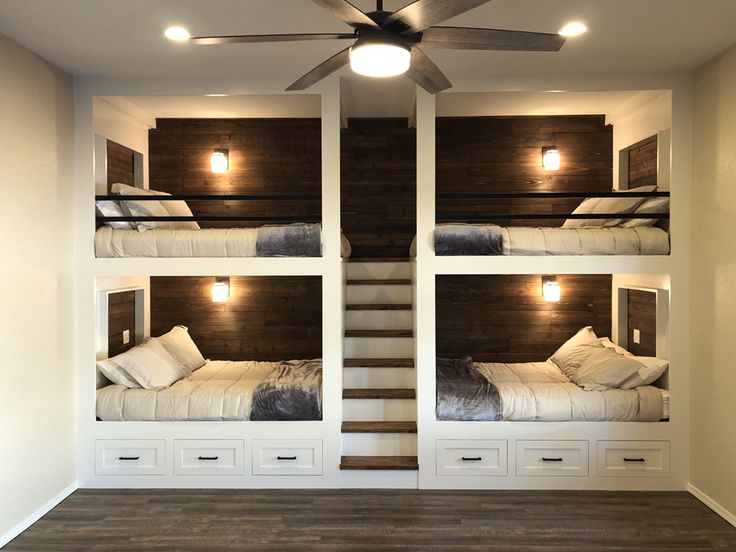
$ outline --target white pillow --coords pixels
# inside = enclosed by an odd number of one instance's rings
[[[569,377],[578,370],[585,360],[594,352],[603,348],[591,326],[588,326],[583,328],[574,336],[567,341],[548,359],[555,364]]]
[[[115,356],[113,359],[98,360],[96,363],[97,369],[109,380],[113,383],[124,386],[128,388],[140,388],[140,385],[134,380],[118,365],[114,361]]]
[[[629,357],[619,354],[613,349],[604,347],[592,353],[572,376],[572,381],[587,391],[612,389],[617,387],[644,366],[633,357]]]
[[[191,211],[185,201],[125,201],[124,203],[133,216],[193,216]],[[142,231],[154,228],[182,229],[199,230],[199,226],[195,221],[181,222],[162,222],[152,221],[150,222],[137,222],[137,228]],[[112,193],[123,195],[150,195],[154,196],[171,195],[167,193],[148,189],[139,188],[121,183],[116,183],[111,186]]]
[[[110,217],[129,216],[123,210],[119,203],[115,201],[102,200],[100,201],[96,201],[96,208],[102,216]],[[104,222],[104,224],[116,229],[126,229],[128,230],[135,229],[132,223],[128,222],[114,221]]]
[[[662,376],[669,366],[669,361],[653,357],[638,357],[632,357],[642,364],[642,368],[628,378],[620,384],[620,389],[632,389],[641,386],[650,385]]]
[[[573,212],[572,214],[592,214],[596,206],[602,198],[585,198]],[[588,222],[595,222],[587,219],[566,219],[562,226],[564,228],[577,228],[586,226]]]
[[[634,214],[665,214],[669,212],[670,197],[656,197],[654,198],[647,198],[634,212]],[[628,219],[621,225],[628,228],[637,227],[646,227],[653,226],[659,222],[659,219]]]
[[[187,370],[176,361],[157,340],[150,340],[140,345],[135,347],[111,359],[120,367],[134,380],[142,387],[146,389],[161,389],[169,386],[180,379],[188,375]]]
[[[635,356],[628,351],[624,348],[618,345],[613,343],[608,337],[604,337],[599,339],[599,341],[604,347],[615,350],[619,354],[626,356]]]
[[[204,358],[189,334],[186,327],[178,325],[174,327],[171,331],[155,339],[165,348],[174,359],[191,373],[205,364]]]
[[[592,211],[590,204],[585,209],[584,214],[626,214],[634,212],[646,199],[641,197],[609,197],[605,198],[598,198],[598,201],[592,204]],[[569,219],[563,224],[563,228],[600,227],[620,226],[625,221],[622,219],[615,219],[580,219],[579,220]],[[627,190],[621,190],[621,192],[635,192],[642,193],[656,191],[656,186],[652,185],[639,187]],[[597,198],[588,198],[577,209],[582,209],[586,201]]]

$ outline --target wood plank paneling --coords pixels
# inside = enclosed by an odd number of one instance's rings
[[[629,188],[633,188],[641,186],[657,184],[657,171],[658,139],[655,135],[627,148],[629,157]]]
[[[383,118],[379,119],[350,119],[348,128],[341,133],[341,222],[343,231],[352,244],[352,257],[376,258],[389,257],[408,257],[411,242],[416,232],[416,130],[408,127],[408,120],[398,118]]]
[[[312,118],[293,119],[157,119],[157,128],[149,131],[150,188],[176,194],[321,194],[321,120]],[[318,200],[264,201],[198,201],[189,203],[194,215],[300,216],[320,218],[322,201]],[[210,159],[214,149],[228,148],[230,167],[225,174],[213,174],[210,168]],[[203,227],[261,226],[263,222],[199,223]]]
[[[135,186],[134,159],[134,150],[107,139],[107,176],[108,194],[112,184],[118,183],[122,183]]]
[[[640,356],[656,356],[656,333],[657,329],[656,312],[656,293],[647,291],[631,289],[627,291],[628,296],[627,303],[627,307],[628,316],[627,320],[628,336],[628,350],[634,354]],[[634,343],[633,334],[634,329],[640,330],[640,344]]]
[[[136,327],[135,298],[135,291],[127,291],[108,294],[108,356],[111,357],[126,351],[135,345]],[[130,334],[130,341],[127,345],[123,343],[123,331],[129,330]]]
[[[513,192],[611,191],[612,187],[613,142],[612,127],[606,124],[604,115],[587,116],[441,117],[436,120],[436,193]],[[571,213],[582,199],[445,200],[437,199],[437,214],[470,215],[479,214]],[[561,168],[557,171],[546,171],[542,166],[542,147],[556,146],[561,155]],[[561,226],[561,221],[533,221],[532,226]],[[498,221],[504,226],[529,226],[529,221]]]
[[[321,278],[317,276],[291,276],[245,277],[230,277],[231,295],[226,303],[214,303],[211,298],[211,289],[215,277],[151,277],[151,316],[152,336],[161,335],[177,324],[187,326],[193,339],[206,358],[225,360],[282,360],[306,358],[322,358],[322,290]]]
[[[471,356],[476,361],[503,362],[521,362],[544,361],[583,326],[591,325],[599,336],[611,336],[611,275],[562,275],[556,276],[561,288],[561,301],[556,303],[545,302],[541,294],[541,275],[445,275],[436,277],[436,350],[438,356],[449,357]]]

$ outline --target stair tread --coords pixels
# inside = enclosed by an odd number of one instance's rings
[[[382,337],[391,338],[409,338],[413,337],[413,330],[345,330],[345,337],[364,338],[378,338]]]
[[[396,304],[384,303],[372,304],[362,303],[360,304],[356,303],[351,304],[346,304],[345,308],[349,311],[360,310],[412,310],[413,307],[412,304]]]
[[[410,421],[347,421],[342,423],[342,433],[417,433],[417,429],[416,422]]]
[[[412,259],[409,257],[381,258],[370,258],[358,257],[354,258],[350,257],[348,261],[349,262],[364,263],[394,263],[411,262]]]
[[[414,388],[349,388],[343,390],[343,399],[416,399],[416,394]]]
[[[382,367],[393,368],[414,368],[415,364],[414,359],[408,358],[345,358],[343,364],[344,368],[353,368],[357,367],[362,368]]]
[[[346,282],[347,285],[411,285],[412,283],[411,279],[348,279]]]
[[[340,470],[418,470],[418,458],[415,456],[341,456]]]

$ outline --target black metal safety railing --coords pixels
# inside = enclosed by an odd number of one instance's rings
[[[436,218],[436,222],[489,222],[501,220],[554,220],[577,219],[621,219],[625,220],[640,219],[666,220],[670,218],[669,212],[663,213],[602,213],[588,214],[552,213],[496,214],[471,214],[439,213],[439,206]],[[670,192],[636,192],[535,192],[501,193],[492,192],[448,193],[437,194],[436,198],[437,202],[444,201],[450,202],[455,201],[472,200],[547,199],[602,198],[659,198],[670,197]]]

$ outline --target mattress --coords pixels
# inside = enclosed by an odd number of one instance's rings
[[[601,391],[586,391],[570,381],[552,361],[524,363],[472,363],[473,369],[484,381],[493,385],[500,395],[501,411],[498,419],[506,421],[624,421],[653,422],[668,418],[669,393],[653,386],[642,386],[630,390],[616,389]],[[465,396],[453,398],[451,408],[438,404],[438,412],[442,411],[444,420],[470,421],[484,418],[469,418],[464,412],[473,411],[477,393],[471,389]]]
[[[105,421],[233,421],[256,420],[321,420],[321,360],[308,361],[267,362],[259,361],[209,361],[190,375],[161,390],[133,389],[118,385],[109,385],[97,390],[96,414],[99,419]]]
[[[669,235],[665,230],[655,227],[641,227],[629,228],[617,227],[595,228],[500,227],[493,225],[438,225],[435,234],[450,226],[456,229],[465,226],[472,230],[474,239],[482,239],[491,236],[499,236],[502,241],[502,255],[534,256],[551,255],[667,255],[670,250]],[[411,255],[416,256],[416,245],[412,242]],[[449,251],[444,255],[457,255],[462,254]]]
[[[263,242],[264,228],[268,228],[272,235],[275,227],[251,228],[220,228],[188,230],[154,229],[141,232],[137,230],[114,229],[108,226],[99,227],[94,238],[95,256],[99,258],[152,257],[162,258],[167,257],[185,258],[192,257],[242,257],[285,256],[304,257],[321,255],[321,231],[318,225],[285,225],[276,229],[283,229],[284,233],[296,226],[304,228],[317,228],[310,236],[311,243],[294,246],[293,239],[285,233],[283,241],[270,249],[272,253],[265,255],[259,253],[259,245]],[[350,242],[341,234],[341,257],[349,257],[351,252]]]

